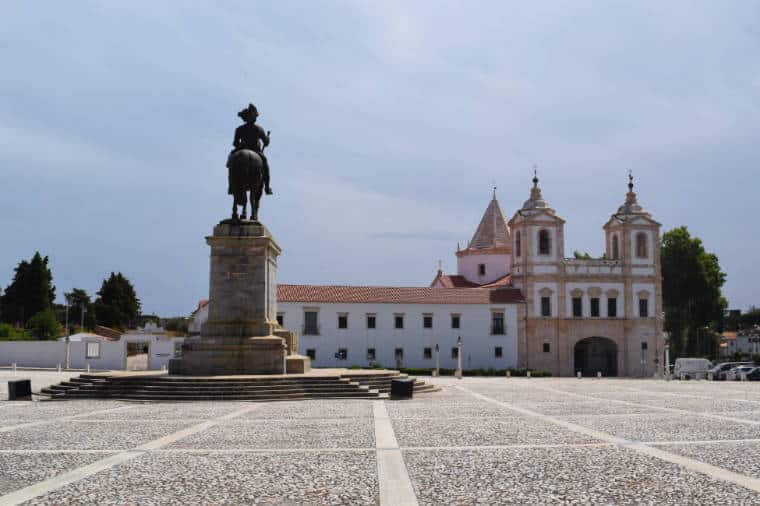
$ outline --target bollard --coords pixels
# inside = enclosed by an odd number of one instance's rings
[[[743,381],[747,381],[747,374],[746,372],[742,372],[740,375],[740,380]]]
[[[87,363],[87,372],[89,375],[90,371],[90,365],[91,364]]]
[[[531,377],[531,372],[529,369],[526,373],[526,377],[529,378]]]
[[[508,370],[506,372],[506,378],[510,378],[511,376],[511,372],[512,371]]]
[[[62,364],[58,363],[57,370],[58,373],[62,372],[61,371],[61,365]]]
[[[708,381],[714,381],[714,376],[712,372],[708,372],[708,373],[707,377]]]
[[[681,373],[680,375],[680,379],[681,381],[685,381],[686,378],[684,373]]]
[[[603,372],[599,371],[597,373],[597,378],[600,379],[602,378],[602,373]]]
[[[12,364],[12,369],[13,375],[16,375],[16,369],[17,367],[15,362],[13,363]]]
[[[582,378],[582,374],[581,371],[577,371],[577,378],[580,379]]]

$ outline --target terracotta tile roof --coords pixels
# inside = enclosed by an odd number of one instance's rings
[[[434,280],[433,283],[437,281],[440,282],[442,288],[471,288],[478,287],[478,284],[467,280],[464,276],[458,275],[441,275]]]
[[[505,286],[509,286],[511,283],[511,274],[507,274],[489,283],[481,285],[481,288],[493,288]]]
[[[497,288],[493,289],[479,288],[450,288],[404,287],[350,286],[301,285],[279,284],[278,289],[278,302],[366,303],[425,304],[497,304],[518,303],[525,302],[519,289],[513,288]]]

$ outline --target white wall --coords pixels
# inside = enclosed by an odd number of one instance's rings
[[[52,341],[4,341],[0,343],[0,365],[7,366],[16,363],[18,367],[55,367],[59,364],[63,365],[65,362],[66,342]]]
[[[509,273],[509,267],[511,263],[511,255],[507,254],[465,254],[457,257],[457,270],[458,274],[463,276],[469,281],[480,284],[484,284],[489,283]],[[486,271],[485,276],[480,276],[478,266],[484,263]]]
[[[451,348],[456,345],[457,337],[461,335],[463,341],[462,364],[465,369],[485,368],[502,369],[517,366],[517,304],[468,304],[452,305],[406,304],[282,303],[278,304],[278,312],[284,316],[284,327],[299,334],[298,352],[305,355],[308,349],[313,349],[317,352],[313,365],[317,367],[348,367],[352,365],[368,366],[367,348],[376,348],[376,362],[387,367],[397,367],[394,356],[395,348],[404,348],[404,358],[401,367],[435,368],[435,355],[430,359],[425,359],[422,352],[425,347],[434,348],[437,343],[440,349],[440,368],[456,368],[456,360],[451,357]],[[308,309],[318,309],[319,317],[320,335],[303,335],[304,310]],[[505,312],[505,335],[491,335],[492,309]],[[338,329],[338,313],[348,313],[348,329]],[[394,315],[398,313],[404,313],[404,329],[394,328]],[[451,313],[460,313],[460,329],[451,329]],[[368,329],[366,323],[366,314],[376,314],[376,329]],[[433,327],[429,329],[423,328],[423,314],[433,314]],[[346,360],[339,360],[334,356],[339,348],[345,348],[349,354]],[[504,355],[500,358],[495,358],[494,351],[495,346],[500,346]]]
[[[123,370],[126,363],[126,343],[132,341],[149,341],[149,370],[161,370],[163,366],[168,366],[168,362],[174,355],[174,341],[183,341],[182,337],[174,338],[170,340],[153,337],[146,338],[132,338],[128,340],[123,339],[118,341],[98,341],[100,345],[100,352],[98,357],[86,358],[87,342],[69,342],[69,367],[75,369],[86,369],[88,364],[93,369],[116,370]],[[66,343],[62,341],[5,341],[0,343],[0,366],[8,366],[15,362],[20,367],[56,368],[59,364],[63,367],[66,362]]]

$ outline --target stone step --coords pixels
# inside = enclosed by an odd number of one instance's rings
[[[167,383],[160,383],[131,385],[120,383],[99,384],[95,385],[89,384],[83,384],[73,387],[85,390],[110,389],[191,389],[200,391],[210,389],[229,389],[254,390],[258,389],[267,390],[272,390],[294,388],[308,389],[311,388],[355,388],[361,385],[359,383],[347,382],[336,382],[332,383],[316,383],[312,384],[306,383],[282,384],[272,385],[251,384],[241,385],[219,384],[187,385],[183,384],[175,385]]]
[[[380,397],[380,393],[376,391],[360,391],[347,393],[325,392],[306,392],[283,394],[274,394],[270,395],[262,394],[255,395],[240,393],[225,395],[201,395],[197,394],[175,395],[128,393],[114,395],[104,395],[95,397],[73,393],[67,396],[69,398],[91,398],[114,399],[145,400],[162,400],[167,401],[171,400],[188,401],[215,400],[252,400],[269,401],[303,399],[374,398]]]

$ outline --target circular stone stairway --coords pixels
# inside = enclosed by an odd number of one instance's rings
[[[195,401],[228,400],[263,401],[338,398],[388,398],[393,378],[407,378],[405,374],[390,370],[317,370],[310,373],[294,375],[222,376],[208,377],[170,376],[165,373],[131,373],[127,372],[84,374],[57,385],[42,389],[42,393],[52,400],[77,399],[115,399],[145,401]],[[432,392],[440,389],[415,378],[414,393]]]

